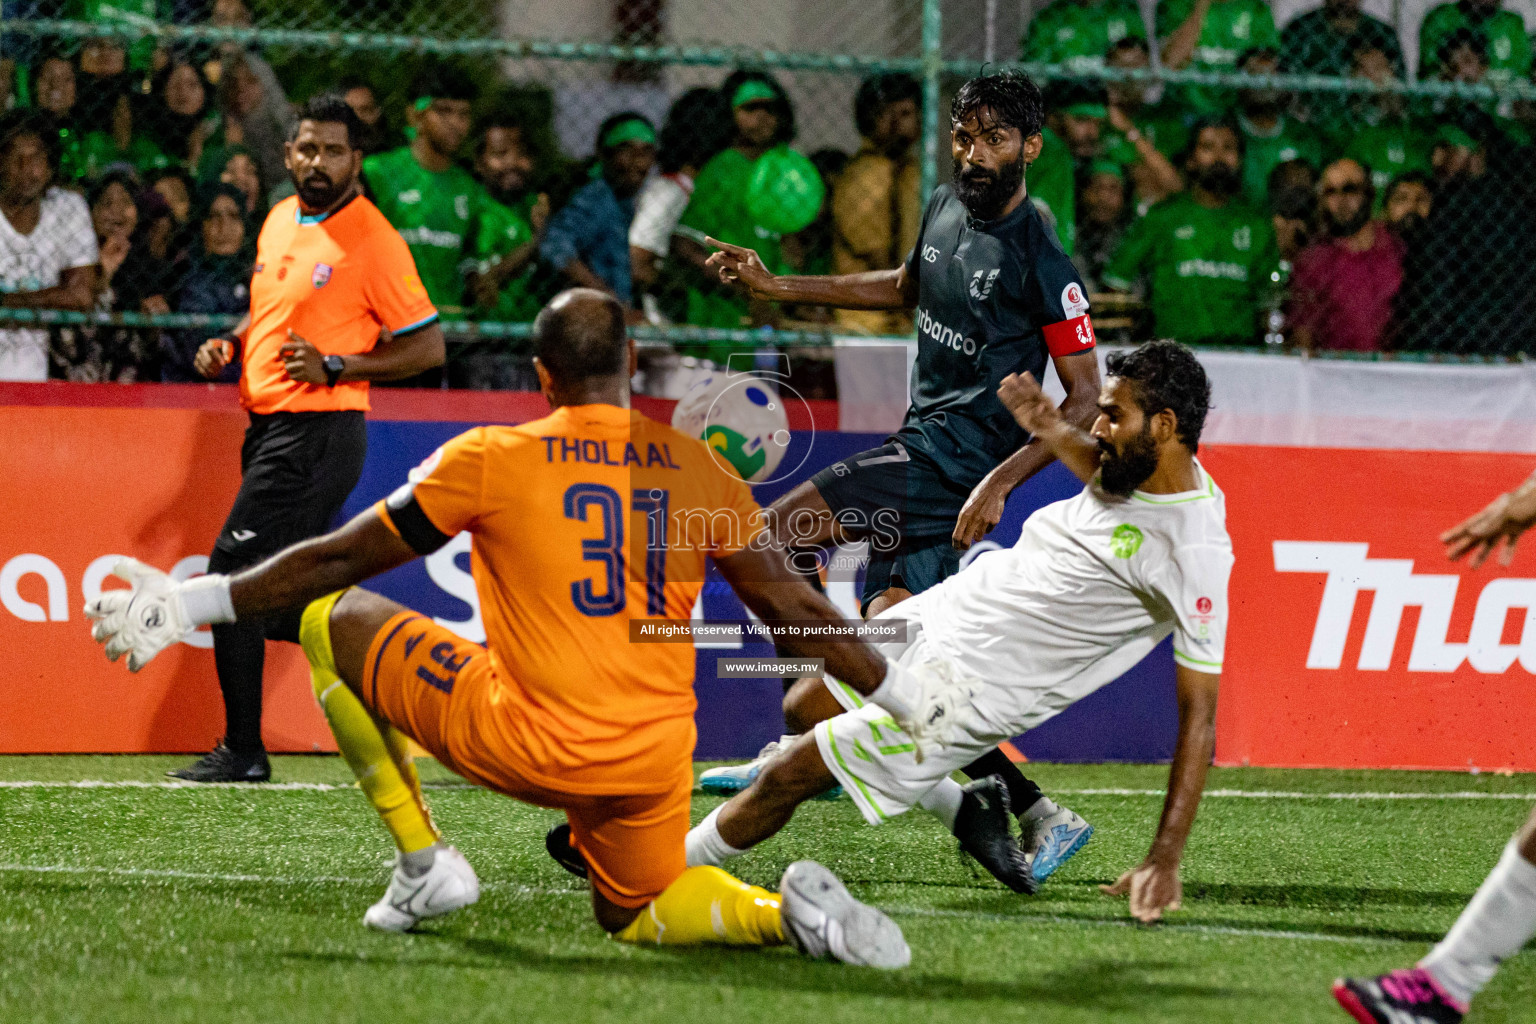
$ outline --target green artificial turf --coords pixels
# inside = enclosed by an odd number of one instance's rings
[[[1412,963],[1451,924],[1530,808],[1525,800],[1422,799],[1392,800],[1208,796],[1185,860],[1185,908],[1155,929],[1129,925],[1125,905],[1096,891],[1144,854],[1160,805],[1157,795],[1086,793],[1082,790],[1158,790],[1166,777],[1163,767],[1029,765],[1031,775],[1097,826],[1096,838],[1033,899],[1012,895],[960,859],[949,836],[921,812],[869,829],[848,800],[806,805],[783,834],[730,866],[744,879],[771,887],[791,860],[817,858],[901,923],[914,953],[911,968],[890,974],[804,960],[789,951],[639,949],[606,940],[591,920],[584,888],[545,857],[541,838],[556,815],[461,785],[435,765],[424,771],[438,824],[475,865],[484,886],[480,904],[406,937],[363,930],[362,911],[383,891],[391,850],[362,795],[349,789],[0,787],[0,1022],[429,1022],[642,1021],[719,1024],[826,1022],[1319,1022],[1348,1023],[1327,991],[1337,973],[1375,973]],[[1279,793],[1533,793],[1536,778],[1413,773],[1215,769],[1210,789]],[[157,780],[185,758],[133,757],[0,757],[0,781]],[[1536,953],[1513,958],[1475,1006],[1471,1021],[1536,1022]],[[280,781],[346,785],[351,779],[337,758],[275,758]],[[696,818],[717,802],[697,795]]]

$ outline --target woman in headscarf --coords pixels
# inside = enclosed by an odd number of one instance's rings
[[[262,178],[259,165],[253,153],[244,145],[227,145],[207,150],[200,163],[198,176],[200,185],[222,183],[235,185],[245,197],[244,207],[248,234],[255,235],[269,208],[267,200],[267,184]]]
[[[150,93],[141,99],[134,113],[134,138],[130,148],[130,157],[141,171],[173,164],[197,165],[206,138],[215,126],[212,101],[213,92],[201,69],[186,55],[177,55],[155,76]]]
[[[244,209],[246,196],[237,186],[220,182],[203,186],[194,208],[193,223],[198,231],[191,246],[187,272],[183,278],[177,300],[177,312],[239,315],[249,308],[249,286],[253,256],[252,236],[247,230]],[[193,368],[194,355],[211,332],[205,329],[168,332],[163,337],[164,361],[162,379],[192,382],[204,380]],[[218,380],[232,382],[239,379],[239,363],[226,367]]]

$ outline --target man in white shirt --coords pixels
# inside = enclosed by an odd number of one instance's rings
[[[716,864],[778,832],[801,802],[841,783],[872,825],[921,804],[953,827],[965,793],[948,775],[1000,742],[1033,728],[1122,674],[1173,633],[1180,725],[1164,810],[1149,855],[1105,892],[1129,895],[1133,916],[1151,922],[1180,902],[1179,865],[1214,750],[1214,720],[1226,629],[1228,579],[1233,561],[1222,493],[1194,456],[1211,395],[1208,379],[1191,351],[1173,342],[1160,341],[1111,357],[1091,435],[1065,421],[1029,375],[1006,377],[997,393],[1014,418],[1088,485],[1077,497],[1048,506],[1030,516],[1015,547],[981,556],[966,570],[893,608],[882,617],[908,620],[908,643],[885,644],[883,652],[918,683],[904,694],[880,693],[870,702],[830,679],[827,686],[847,712],[821,722],[761,772],[751,786],[708,816],[687,838],[688,864]]]
[[[58,135],[46,113],[18,108],[0,115],[0,306],[8,308],[41,308],[86,311],[92,305],[98,250],[88,208],[82,196],[51,185],[58,163]],[[0,328],[0,381],[45,381],[48,376],[48,332],[40,328]]]

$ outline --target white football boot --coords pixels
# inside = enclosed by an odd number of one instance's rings
[[[478,878],[466,858],[452,846],[438,849],[431,867],[423,874],[412,878],[406,874],[398,853],[389,887],[381,900],[365,912],[364,923],[367,927],[390,932],[406,932],[425,919],[441,916],[475,903],[480,895]]]
[[[911,952],[898,925],[878,909],[857,901],[829,869],[813,861],[797,861],[789,866],[780,882],[782,922],[786,938],[793,947],[813,959],[831,956],[844,963],[888,969],[903,968],[911,962]]]

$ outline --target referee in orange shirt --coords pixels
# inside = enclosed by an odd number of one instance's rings
[[[240,394],[250,418],[241,453],[242,485],[209,559],[209,573],[227,573],[252,564],[298,541],[324,533],[360,477],[365,455],[369,382],[402,379],[443,364],[444,338],[404,240],[360,190],[363,126],[340,95],[320,95],[304,105],[284,158],[298,193],[273,207],[259,235],[249,311],[233,333],[206,341],[197,354],[196,369],[211,379],[233,360],[241,360]],[[226,712],[225,738],[212,752],[170,776],[194,782],[257,782],[270,780],[270,767],[260,737],[265,638],[297,640],[298,608],[292,616],[212,626],[216,667]]]

